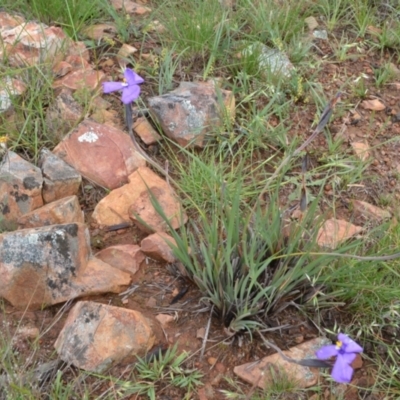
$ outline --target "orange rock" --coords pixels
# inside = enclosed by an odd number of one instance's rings
[[[83,88],[91,92],[95,92],[100,86],[100,83],[104,81],[106,76],[102,71],[97,71],[90,69],[80,69],[69,73],[60,79],[53,83],[53,88],[56,89],[67,88],[74,91],[78,90]]]
[[[165,210],[168,216],[175,217],[177,222],[176,212],[180,213],[180,204],[172,188],[162,179],[150,169],[146,167],[141,167],[129,176],[129,183],[119,188],[115,189],[98,203],[93,213],[92,217],[96,223],[107,226],[120,224],[121,223],[130,222],[128,211],[130,207],[140,196],[144,197],[143,193],[147,192],[147,188],[156,188],[164,193],[164,197],[170,200],[174,205],[172,210]],[[183,213],[183,222],[186,222],[187,216]]]
[[[78,193],[82,178],[80,174],[72,167],[56,155],[51,152],[47,149],[43,148],[40,153],[39,163],[38,163],[42,171],[44,177],[44,181],[42,193],[44,201],[47,203],[70,196],[76,195]]]
[[[138,135],[145,144],[148,145],[153,144],[161,140],[161,137],[148,121],[145,117],[140,117],[133,123],[133,128]]]
[[[359,200],[353,200],[352,202],[354,211],[356,215],[360,215],[367,219],[371,219],[379,221],[391,218],[391,213],[378,207],[366,202]]]
[[[147,164],[142,157],[135,149],[130,137],[123,132],[111,126],[98,124],[88,119],[82,122],[61,142],[56,147],[53,152],[75,168],[79,173],[88,179],[104,187],[111,189],[118,188],[128,181],[128,176],[138,168]],[[111,206],[117,211],[117,217],[120,208],[116,203]]]
[[[157,201],[163,212],[168,219],[170,224],[173,229],[177,229],[186,223],[187,217],[183,211],[177,198],[174,196],[169,187],[161,187],[157,185],[148,186],[133,202],[129,208],[128,212],[130,218],[142,231],[150,234],[154,232],[167,231],[169,230],[168,225],[156,210],[153,205],[153,198]]]
[[[277,353],[263,358],[260,362],[256,363],[252,362],[234,367],[234,373],[247,382],[262,389],[266,389],[275,380],[285,379],[291,382],[295,382],[297,387],[302,388],[306,388],[312,386],[317,383],[319,375],[319,370],[315,368],[304,367],[297,364],[286,361]],[[316,351],[322,346],[326,344],[326,339],[318,338],[306,342],[282,352],[287,356],[294,359],[315,358]]]
[[[139,269],[142,262],[144,261],[145,257],[138,245],[133,245],[128,244],[124,245],[117,245],[111,246],[102,250],[96,254],[96,257],[107,263],[115,268],[128,273],[133,277]]]
[[[111,0],[111,4],[113,5],[115,9],[119,10],[123,10],[129,14],[143,15],[151,12],[151,8],[136,3],[130,0]]]
[[[11,66],[20,67],[27,65],[35,65],[39,63],[49,62],[53,65],[62,60],[63,56],[63,49],[68,48],[71,41],[65,34],[62,29],[54,26],[49,27],[43,24],[31,21],[19,25],[9,29],[2,29],[0,32],[0,39],[2,43],[2,50],[0,53],[0,58],[6,56]]]
[[[362,160],[362,161],[366,161],[370,156],[370,148],[367,142],[352,142],[351,145],[353,147],[354,151],[358,158]]]
[[[42,192],[43,178],[40,169],[28,162],[12,151],[8,151],[0,168],[0,207],[1,225],[7,229],[6,225],[15,223],[19,217],[30,212],[43,205]]]
[[[141,249],[144,254],[158,261],[172,263],[176,261],[176,257],[175,257],[171,248],[168,243],[171,243],[172,245],[176,245],[175,241],[172,237],[167,234],[163,232],[159,232],[152,234],[142,240],[141,245]]]
[[[339,244],[353,236],[361,232],[363,229],[362,227],[354,225],[344,220],[336,219],[332,218],[325,221],[321,228],[319,230],[317,236],[317,242],[319,246],[323,247],[327,247],[333,249],[337,248]]]
[[[174,317],[168,314],[158,314],[155,318],[163,327],[167,326],[170,322],[174,321]]]
[[[77,303],[70,312],[64,326],[59,335],[54,345],[59,355],[62,360],[79,368],[89,371],[102,372],[114,364],[122,362],[127,363],[134,361],[136,354],[143,356],[154,344],[155,338],[150,321],[137,311],[86,301]]]
[[[386,107],[381,100],[377,99],[372,99],[370,100],[365,100],[361,103],[361,107],[368,110],[377,111],[381,111],[385,109]]]
[[[77,196],[69,196],[56,201],[52,202],[29,213],[24,215],[17,220],[19,229],[33,228],[38,227],[59,224],[74,223],[84,223],[84,217]]]
[[[148,99],[149,109],[152,114],[159,122],[162,127],[165,134],[183,147],[190,144],[200,147],[204,147],[205,143],[205,136],[210,130],[210,128],[223,125],[225,118],[234,119],[235,113],[235,99],[233,93],[230,91],[219,89],[211,82],[204,83],[182,82],[178,88],[164,95],[160,96],[152,97]]]
[[[115,25],[109,24],[96,24],[85,27],[82,31],[82,33],[88,37],[92,39],[97,41],[106,38],[112,38],[116,36],[117,32]]]

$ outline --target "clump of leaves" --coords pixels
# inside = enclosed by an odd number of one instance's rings
[[[251,331],[267,324],[267,320],[295,302],[302,303],[318,297],[316,289],[323,279],[321,273],[329,260],[327,255],[309,255],[314,245],[313,237],[315,230],[310,228],[315,224],[313,209],[309,213],[310,217],[304,217],[300,222],[293,224],[288,234],[284,234],[284,223],[281,211],[277,206],[277,194],[269,200],[269,204],[266,208],[258,206],[253,213],[247,205],[240,202],[242,184],[238,184],[233,190],[221,190],[220,199],[215,202],[210,212],[200,216],[197,222],[192,221],[180,234],[170,229],[177,244],[174,248],[175,254],[184,266],[189,276],[204,295],[203,300],[214,308],[215,313],[232,334],[244,330]]]

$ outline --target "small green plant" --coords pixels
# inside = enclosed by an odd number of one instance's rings
[[[389,63],[385,63],[387,64],[384,64],[380,67],[374,69],[375,87],[380,88],[389,82],[395,77],[395,73],[393,70],[394,66]]]
[[[350,2],[347,0],[337,0],[333,1],[327,0],[320,0],[316,3],[316,7],[319,12],[321,12],[325,19],[328,30],[331,31],[342,21],[343,21],[348,14],[351,13]]]
[[[119,396],[127,396],[133,394],[144,396],[151,400],[156,400],[164,388],[170,386],[182,389],[184,393],[182,399],[191,399],[195,388],[202,385],[201,379],[204,375],[195,368],[187,368],[185,365],[188,361],[189,354],[185,352],[179,353],[176,345],[167,350],[165,353],[161,351],[148,359],[140,357],[135,365],[131,380],[114,380],[115,389]]]

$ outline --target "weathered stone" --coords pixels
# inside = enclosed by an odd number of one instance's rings
[[[34,65],[45,62],[51,62],[53,65],[61,60],[71,41],[65,34],[62,29],[54,26],[49,27],[44,24],[30,21],[8,29],[2,29],[0,32],[0,59],[6,57],[11,66],[20,67],[27,65]]]
[[[50,130],[51,130],[53,135],[60,140],[76,125],[82,117],[84,113],[83,107],[73,98],[72,93],[69,89],[61,89],[60,93],[56,97],[46,112],[46,121]]]
[[[79,203],[77,196],[70,196],[50,203],[31,212],[20,217],[17,222],[20,229],[32,228],[51,225],[74,223],[84,223],[84,216]]]
[[[356,155],[361,161],[365,161],[369,159],[370,155],[370,148],[367,142],[352,142],[351,145]]]
[[[156,200],[163,211],[173,229],[176,229],[186,223],[187,217],[184,213],[179,202],[168,187],[161,187],[157,185],[149,185],[132,203],[128,211],[130,219],[144,232],[150,234],[154,232],[167,231],[169,230],[168,224],[164,220],[162,216],[157,212],[153,205],[153,200]]]
[[[270,74],[278,75],[285,78],[290,78],[294,70],[294,66],[293,65],[286,54],[278,49],[271,48],[260,42],[254,42],[244,49],[240,55],[242,57],[256,57],[261,73],[264,77],[268,78]]]
[[[141,167],[129,176],[129,183],[120,188],[114,190],[100,201],[93,212],[92,217],[97,224],[108,226],[131,222],[128,212],[130,206],[149,188],[158,188],[165,193],[169,193],[170,198],[175,199],[175,212],[179,207],[179,203],[176,199],[175,191],[162,179],[147,167]],[[183,212],[183,218],[186,223],[187,217]],[[167,216],[174,215],[168,211]]]
[[[182,146],[193,144],[202,148],[205,144],[204,140],[206,133],[211,131],[214,126],[221,126],[224,122],[224,115],[234,120],[235,104],[235,99],[232,92],[218,88],[211,82],[203,83],[181,82],[178,88],[164,95],[153,97],[148,99],[149,109],[152,114],[159,122],[162,127],[165,134]]]
[[[0,11],[0,36],[4,32],[8,30],[24,23],[24,18],[20,16],[16,15],[12,15],[7,13],[3,11]]]
[[[0,113],[6,112],[12,109],[12,101],[13,97],[19,96],[23,94],[26,89],[26,85],[22,81],[8,77],[4,79],[0,80]]]
[[[296,384],[296,387],[305,388],[315,385],[318,382],[319,372],[318,368],[310,368],[286,361],[277,353],[275,353],[262,359],[261,361],[256,363],[252,362],[241,365],[234,368],[234,373],[244,380],[252,385],[265,389],[275,381],[285,380]],[[315,354],[318,349],[327,343],[327,339],[317,338],[312,340],[291,348],[282,352],[287,356],[296,360],[311,358],[316,358]]]
[[[337,248],[341,243],[353,236],[361,232],[363,229],[362,227],[354,225],[344,220],[332,218],[325,221],[321,228],[319,230],[317,236],[317,242],[319,246],[323,247],[327,247],[333,249]]]
[[[153,144],[161,140],[161,137],[156,131],[145,117],[139,117],[133,124],[133,128],[134,130],[145,144],[148,145]]]
[[[153,234],[152,234],[142,240],[141,245],[141,249],[144,254],[158,261],[170,263],[177,261],[177,260],[173,253],[172,249],[169,244],[176,246],[176,241],[170,236],[163,232],[158,232]]]
[[[76,54],[77,55],[71,54],[65,58],[65,62],[69,63],[71,66],[73,71],[74,70],[82,70],[80,69],[87,70],[91,70],[92,68],[89,62],[89,59],[86,59],[84,56]]]
[[[63,224],[38,228],[26,229],[0,235],[0,273],[2,277],[0,284],[0,296],[6,299],[15,307],[22,309],[38,309],[82,296],[94,295],[112,292],[119,293],[130,284],[131,278],[129,274],[114,268],[100,260],[91,256],[89,241],[89,236],[86,226],[82,224]]]
[[[44,201],[47,203],[70,196],[75,195],[78,193],[82,178],[80,174],[72,167],[56,155],[44,148],[40,151],[39,165],[45,178],[42,192]]]
[[[78,56],[88,62],[90,61],[90,55],[89,51],[84,42],[80,41],[76,42],[74,42],[69,46],[68,51],[69,56]],[[70,62],[68,58],[68,56],[65,61]]]
[[[380,221],[391,218],[391,213],[387,210],[382,209],[369,203],[359,200],[353,200],[352,203],[355,214],[364,218],[368,220],[372,219],[376,221]]]
[[[139,312],[98,303],[83,301],[76,304],[70,312],[64,326],[55,343],[55,347],[62,360],[79,368],[90,371],[102,372],[114,364],[122,362],[133,362],[136,355],[143,356],[154,344],[155,338],[150,321]]]
[[[129,286],[132,280],[130,275],[118,269],[114,268],[96,257],[90,257],[84,270],[72,281],[71,285],[75,292],[74,298],[75,297],[104,294],[105,293],[120,293],[128,286]]]
[[[101,83],[105,80],[106,75],[101,71],[96,71],[92,69],[80,69],[71,72],[61,78],[57,80],[53,83],[53,88],[56,89],[66,88],[73,91],[85,89],[89,92],[93,93],[99,88]]]
[[[151,8],[142,5],[134,2],[131,0],[111,0],[111,4],[113,5],[116,10],[121,10],[129,14],[141,15],[150,13],[151,12]]]
[[[92,39],[97,41],[106,38],[112,38],[116,36],[117,32],[115,25],[109,24],[94,24],[96,25],[92,25],[88,26],[82,30],[82,33],[88,37]]]
[[[96,257],[100,259],[115,268],[128,273],[133,277],[139,269],[141,264],[145,259],[145,257],[138,245],[133,245],[127,244],[125,245],[117,245],[111,246],[102,250],[96,254]]]
[[[90,252],[88,232],[84,224],[66,224],[64,225],[54,225],[46,227],[21,230],[0,235],[0,276],[2,277],[0,285],[0,296],[4,298],[17,308],[24,308],[37,309],[45,305],[55,304],[77,296],[76,290],[71,287],[71,280],[85,269]]]
[[[43,178],[40,169],[28,162],[12,151],[8,151],[4,157],[0,170],[0,213],[1,219],[0,226],[7,229],[7,226],[11,227],[17,220],[21,216],[30,212],[43,205],[42,192],[42,188]]]
[[[60,77],[64,76],[68,73],[72,71],[73,68],[71,64],[65,61],[59,61],[52,69],[53,73],[55,77]]]
[[[168,314],[159,314],[154,318],[164,327],[165,327],[170,323],[173,321],[174,321],[174,317]]]
[[[127,63],[129,63],[129,57],[131,56],[139,50],[133,46],[124,43],[119,50],[116,57],[121,67],[126,67]]]
[[[101,186],[111,189],[117,188],[124,184],[128,181],[128,176],[139,167],[146,165],[145,161],[135,149],[130,137],[123,132],[113,127],[105,125],[101,125],[90,120],[84,120],[54,149],[54,153],[71,165],[85,177]]]

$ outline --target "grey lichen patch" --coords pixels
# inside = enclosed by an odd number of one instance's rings
[[[40,188],[42,184],[42,179],[39,183],[37,180],[34,176],[28,176],[23,179],[23,187],[26,189],[31,190],[36,188]]]

